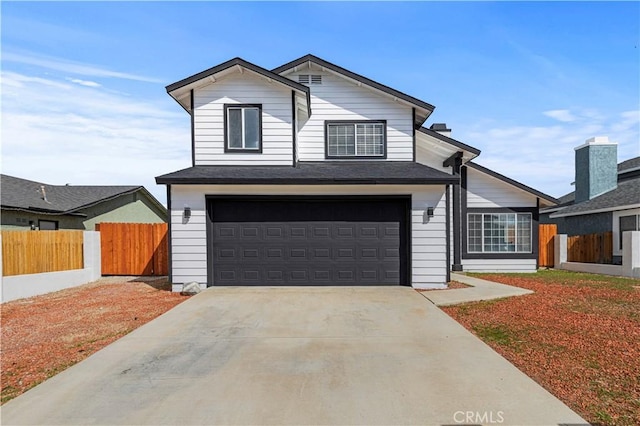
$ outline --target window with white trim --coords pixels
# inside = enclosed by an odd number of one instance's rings
[[[261,105],[253,104],[229,104],[224,105],[225,123],[225,151],[250,152],[260,152],[262,148],[262,132]]]
[[[468,216],[468,228],[467,249],[468,253],[503,253],[507,252],[516,253],[532,253],[532,213],[470,213]]]
[[[364,121],[360,122],[326,122],[327,158],[358,157],[385,157],[386,139],[386,123],[383,121]]]

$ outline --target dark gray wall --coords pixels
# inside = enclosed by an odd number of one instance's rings
[[[611,231],[612,231],[612,212],[594,214],[550,219],[548,214],[541,214],[539,219],[541,224],[554,223],[558,226],[558,234],[567,234],[568,236],[581,235]]]

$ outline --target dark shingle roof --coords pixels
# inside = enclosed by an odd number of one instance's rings
[[[2,174],[0,178],[0,186],[1,192],[0,199],[2,207],[33,211],[40,211],[54,213],[72,213],[80,209],[125,193],[134,192],[144,187],[140,186],[99,186],[51,185],[19,178]],[[41,186],[44,186],[47,202],[43,198]]]
[[[625,180],[636,179],[640,176],[636,173],[629,171],[640,168],[640,156],[629,159],[622,162],[617,165],[618,175],[618,185]],[[554,207],[554,211],[558,209],[558,207],[563,207],[573,205],[575,201],[575,191],[573,191],[557,199],[559,200],[558,206]],[[636,181],[638,185],[640,185],[640,181]],[[614,207],[615,206],[610,206],[606,208]],[[569,210],[561,210],[564,212]]]
[[[640,177],[629,181],[619,182],[617,188],[592,199],[587,201],[566,207],[556,213],[551,215],[551,217],[557,217],[578,215],[590,212],[604,210],[612,210],[618,207],[621,207],[640,204]]]
[[[334,162],[300,162],[297,167],[283,166],[196,166],[157,177],[155,181],[159,184],[322,184],[450,184],[458,183],[458,177],[442,172],[421,164],[412,162],[380,161],[339,161]]]
[[[622,172],[626,170],[640,168],[640,156],[637,157],[633,158],[632,158],[622,162],[618,164],[618,173]]]

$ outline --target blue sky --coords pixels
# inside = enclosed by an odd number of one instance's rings
[[[495,2],[317,3],[120,2],[2,2],[2,173],[54,184],[142,184],[164,203],[165,187],[155,186],[155,176],[190,166],[189,116],[165,92],[164,86],[237,56],[269,69],[311,53],[437,106],[426,125],[446,121],[456,139],[483,150],[477,162],[551,195],[557,197],[572,190],[574,148],[593,136],[607,136],[618,143],[619,161],[640,155],[640,2]]]

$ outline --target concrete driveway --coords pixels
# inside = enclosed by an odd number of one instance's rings
[[[407,287],[299,288],[210,288],[73,367],[2,406],[2,424],[418,424],[540,424],[585,423],[577,415],[442,312],[423,296]]]

